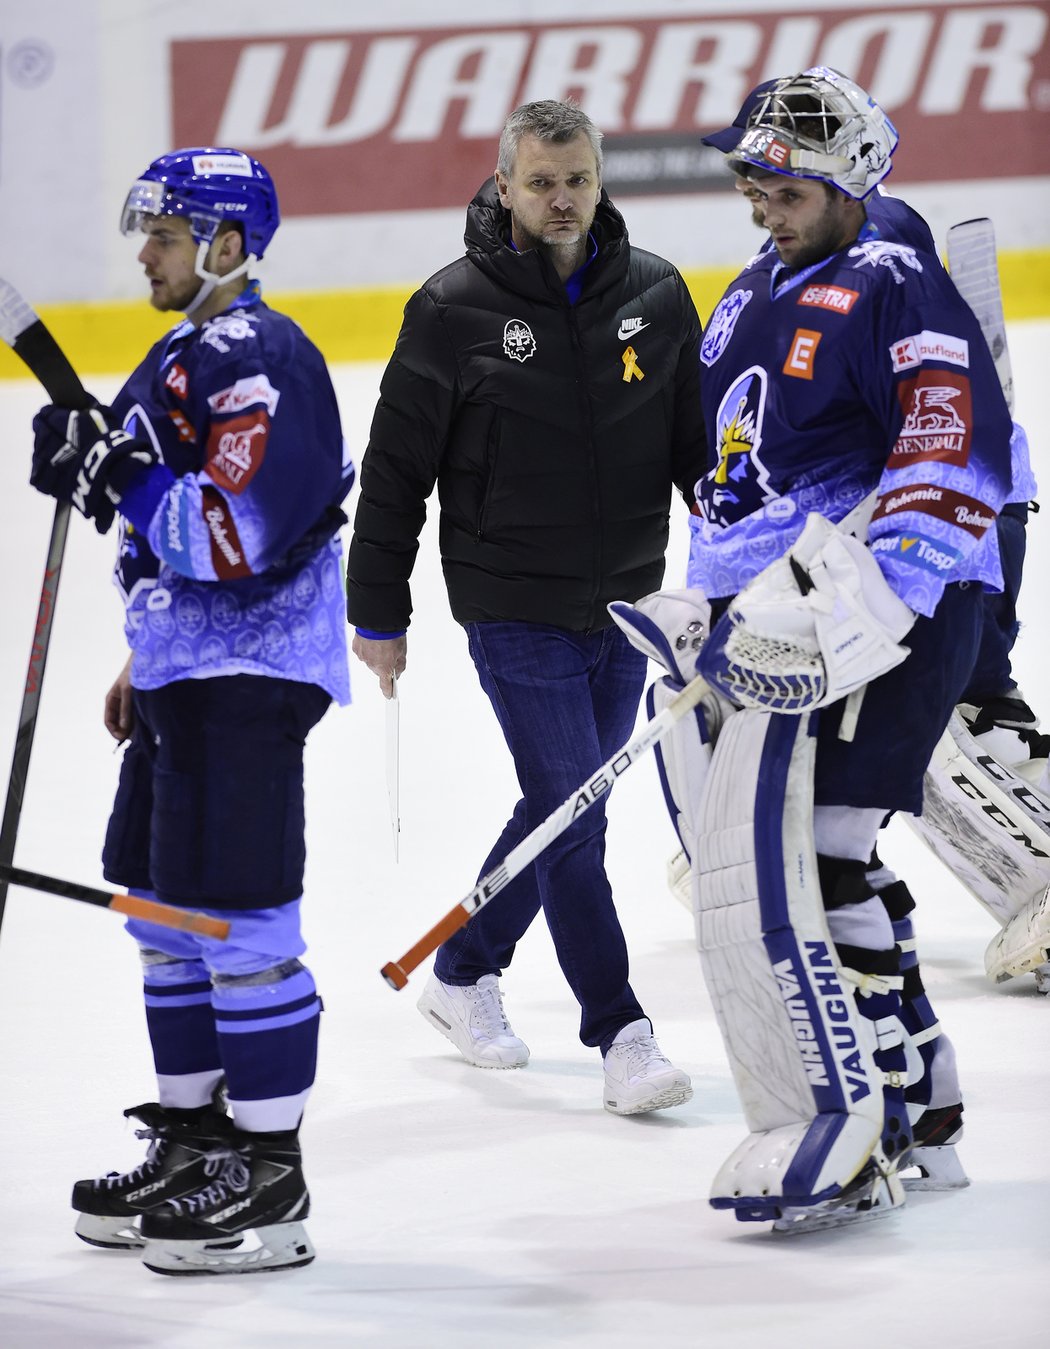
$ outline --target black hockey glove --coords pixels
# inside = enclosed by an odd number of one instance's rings
[[[104,410],[98,407],[79,412],[49,404],[39,412],[33,422],[35,438],[30,482],[36,489],[61,501],[68,501],[87,518],[92,519],[98,532],[103,534],[109,529],[122,496],[139,473],[158,462],[159,457],[149,440],[136,438],[122,429],[109,429]]]

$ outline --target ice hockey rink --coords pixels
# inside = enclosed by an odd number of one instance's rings
[[[890,826],[883,855],[913,887],[927,987],[959,1054],[968,1111],[961,1154],[973,1184],[963,1192],[914,1194],[901,1212],[851,1229],[784,1238],[710,1209],[710,1179],[745,1130],[700,972],[688,915],[666,888],[663,868],[675,845],[650,760],[625,775],[610,801],[609,866],[632,956],[632,981],[667,1053],[691,1074],[696,1094],[684,1108],[628,1119],[604,1112],[600,1058],[577,1041],[578,1016],[541,921],[528,933],[503,981],[509,1015],[533,1053],[525,1071],[486,1072],[467,1066],[415,1011],[426,966],[397,994],[378,975],[465,894],[517,795],[508,756],[446,603],[430,524],[417,566],[409,667],[401,688],[401,849],[395,864],[385,785],[385,705],[372,679],[354,670],[354,706],[330,713],[314,733],[307,754],[308,861],[305,916],[310,961],[325,1002],[319,1076],[302,1131],[317,1261],[300,1271],[216,1279],[164,1279],[145,1270],[133,1253],[99,1251],[76,1240],[68,1197],[73,1180],[138,1164],[145,1152],[121,1110],[155,1097],[134,948],[114,915],[86,905],[12,889],[0,942],[0,1196],[0,1341],[10,1349],[358,1346],[374,1349],[446,1349],[677,1345],[743,1349],[802,1343],[808,1349],[975,1349],[1046,1344],[1047,1235],[1050,1230],[1050,1004],[1027,979],[996,989],[985,980],[981,958],[995,924],[899,821]],[[19,866],[100,885],[99,851],[119,762],[101,722],[102,696],[124,660],[118,597],[108,581],[113,542],[73,518],[17,848]],[[52,505],[27,487],[32,414],[44,396],[33,382],[0,384],[0,760],[6,779],[39,597]],[[1017,674],[1032,704],[1050,722],[1050,628],[1045,599],[1050,563],[1050,515],[1032,517]],[[1050,321],[1010,325],[1020,420],[1029,428],[1036,471],[1050,486],[1050,433],[1042,399],[1050,355]],[[335,372],[346,433],[360,460],[381,369],[357,365]],[[686,532],[683,513],[675,517],[666,584],[684,576]],[[90,386],[104,400],[116,386],[98,378]]]

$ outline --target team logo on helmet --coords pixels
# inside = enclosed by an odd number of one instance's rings
[[[503,348],[506,355],[512,359],[522,363],[535,354],[537,347],[535,338],[528,324],[522,320],[512,319],[507,322],[504,329],[503,342]]]

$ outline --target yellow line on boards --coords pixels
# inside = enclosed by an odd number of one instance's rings
[[[265,292],[269,304],[295,318],[331,363],[387,360],[393,348],[410,288],[289,293]],[[145,299],[39,306],[38,312],[80,374],[128,374],[178,317],[154,313]],[[1006,320],[1050,317],[1050,250],[1000,252],[999,261]],[[692,270],[683,273],[702,318],[705,322],[737,268]],[[0,344],[0,379],[26,379],[26,366],[4,345]]]

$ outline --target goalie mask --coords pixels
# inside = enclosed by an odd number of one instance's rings
[[[855,82],[829,67],[816,67],[776,82],[757,103],[735,150],[728,157],[729,166],[742,173],[749,164],[768,172],[826,181],[851,198],[863,201],[890,172],[892,155],[900,137],[884,111]]]
[[[253,259],[261,259],[280,222],[276,190],[270,174],[259,161],[235,149],[198,147],[176,150],[153,161],[129,191],[121,216],[120,230],[127,237],[140,231],[148,219],[174,215],[186,220],[198,248],[195,270],[203,283],[186,314],[194,312],[216,286],[246,273]],[[220,276],[204,267],[209,249],[223,223],[236,224],[244,240],[245,260],[236,270]]]

